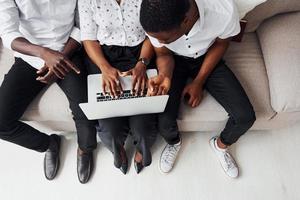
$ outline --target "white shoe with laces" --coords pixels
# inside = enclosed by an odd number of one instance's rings
[[[179,143],[172,145],[167,144],[163,151],[161,155],[159,164],[159,168],[162,173],[167,173],[171,171],[173,167],[179,151],[181,147],[181,140]]]
[[[218,159],[222,167],[227,175],[232,178],[237,178],[239,173],[238,167],[235,161],[228,151],[227,149],[222,149],[217,146],[217,141],[218,137],[216,136],[210,140],[210,145],[213,150],[217,156]]]

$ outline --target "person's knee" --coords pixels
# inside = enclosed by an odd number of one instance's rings
[[[108,133],[109,134],[113,137],[117,137],[118,136],[124,132],[124,127],[120,124],[116,123],[113,119],[102,119],[104,120],[99,120],[99,122],[98,131],[102,132],[106,134]]]
[[[131,124],[130,128],[132,132],[135,135],[140,135],[149,136],[154,135],[158,132],[157,125],[156,121],[143,121],[142,119],[142,121]]]
[[[235,116],[235,123],[241,126],[248,127],[246,128],[251,128],[254,123],[256,120],[256,116],[255,112],[252,107],[250,107],[246,109],[241,109],[241,111],[236,113]]]
[[[0,113],[0,138],[1,136],[6,137],[7,137],[11,134],[8,134],[15,128],[15,124],[16,124],[14,120],[12,120],[8,119],[7,115]]]

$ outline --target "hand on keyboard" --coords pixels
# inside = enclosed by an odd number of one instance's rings
[[[132,94],[136,96],[143,95],[145,92],[147,86],[148,78],[146,72],[146,67],[143,63],[139,62],[138,62],[134,68],[126,72],[124,72],[120,75],[123,76],[132,76]]]
[[[121,74],[121,72],[115,68],[110,66],[111,67],[106,67],[102,69],[102,86],[104,93],[108,93],[108,91],[112,98],[118,98],[119,93],[122,93],[123,90],[119,78]],[[121,92],[118,92],[119,91]]]

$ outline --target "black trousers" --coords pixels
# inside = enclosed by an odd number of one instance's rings
[[[132,134],[137,150],[143,155],[143,165],[146,166],[150,165],[152,161],[151,151],[150,150],[152,146],[155,142],[158,131],[157,124],[157,114],[147,114],[145,115],[141,115],[126,117],[119,117],[97,120],[99,121],[98,134],[105,146],[113,153],[120,154],[120,147],[123,146],[129,134]],[[142,45],[139,45],[135,47],[107,46],[103,45],[102,50],[106,58],[111,65],[121,71],[125,71],[129,70],[134,67],[139,57]],[[94,74],[101,73],[98,67],[94,64],[87,58],[87,64],[89,73]],[[151,64],[149,68],[154,68]]]
[[[0,138],[2,139],[39,152],[43,152],[47,150],[49,145],[49,136],[24,123],[19,120],[21,118],[28,106],[34,99],[47,85],[36,80],[37,76],[36,71],[38,71],[20,58],[16,58],[14,64],[10,70],[5,76],[4,80],[0,88]],[[97,145],[96,140],[96,121],[89,121],[81,110],[78,104],[87,101],[87,83],[86,79],[87,75],[85,66],[83,65],[82,52],[80,51],[73,56],[72,61],[82,70],[80,75],[71,72],[62,80],[57,81],[58,85],[63,90],[69,101],[70,106],[77,129],[79,147],[84,151],[89,152],[95,149]]]
[[[225,62],[221,60],[207,79],[204,87],[224,108],[228,112],[229,118],[225,128],[222,132],[220,136],[221,141],[226,145],[230,145],[236,142],[253,124],[256,119],[254,110],[244,90],[235,76],[230,69],[226,66]],[[159,125],[159,130],[164,139],[170,144],[175,144],[179,142],[180,138],[176,121],[178,114],[182,93],[188,79],[196,77],[204,60],[205,55],[196,59],[179,56],[175,56],[176,67],[175,67],[170,91],[169,92],[170,97],[165,112],[158,115]]]

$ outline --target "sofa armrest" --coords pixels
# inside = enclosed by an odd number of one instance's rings
[[[296,12],[273,17],[263,23],[257,31],[265,63],[269,81],[271,100],[271,105],[276,112],[289,112],[300,111],[300,36],[300,12]]]
[[[271,17],[276,15],[285,13],[292,12],[300,11],[300,1],[298,0],[268,0],[264,3],[259,5],[247,14],[244,19],[248,21],[246,29],[246,32],[252,32],[256,31],[260,24],[265,20]]]

